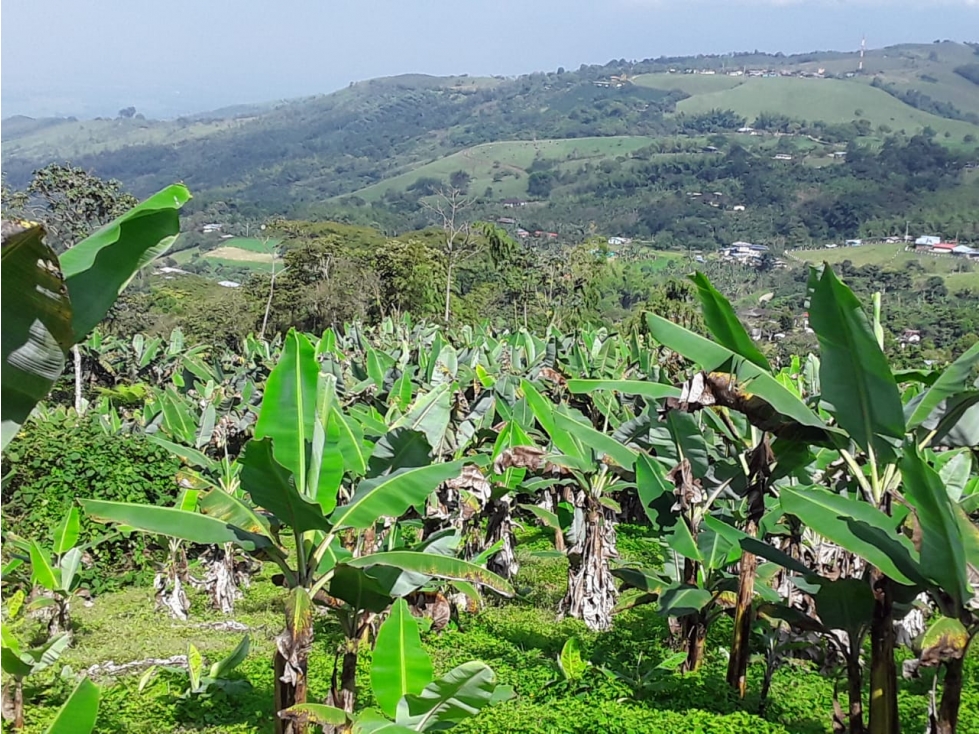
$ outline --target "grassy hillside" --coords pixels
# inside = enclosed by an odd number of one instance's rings
[[[937,44],[909,44],[868,51],[864,60],[864,74],[853,78],[856,82],[870,83],[875,77],[902,90],[917,90],[938,101],[950,103],[962,111],[979,114],[979,87],[954,72],[954,68],[979,60],[972,48],[957,43],[945,42]],[[809,63],[800,66],[811,70],[821,67],[833,73],[844,73],[852,69],[852,58]]]
[[[920,281],[934,275],[939,275],[945,280],[947,289],[953,293],[959,290],[967,290],[979,294],[979,267],[963,258],[947,255],[939,256],[911,251],[907,251],[904,244],[874,244],[855,248],[800,250],[791,253],[791,258],[814,264],[825,262],[836,265],[848,260],[855,266],[875,265],[885,270],[912,270],[916,281]]]
[[[863,118],[877,128],[884,125],[895,131],[903,131],[909,135],[929,127],[943,136],[948,133],[951,143],[962,143],[966,135],[979,136],[979,126],[967,122],[948,119],[914,108],[882,90],[854,80],[822,79],[796,77],[756,78],[668,74],[651,74],[639,77],[636,83],[665,90],[679,89],[693,95],[677,104],[677,111],[692,114],[704,113],[714,109],[731,109],[749,121],[766,112],[776,112],[801,120],[819,120],[831,123],[844,123]],[[951,76],[962,79],[950,71]]]
[[[801,120],[849,125],[859,116],[878,130],[881,125],[910,134],[930,126],[944,145],[972,150],[965,136],[979,136],[979,126],[917,109],[887,91],[866,86],[876,75],[903,89],[927,76],[931,97],[955,104],[956,114],[979,107],[969,96],[971,83],[953,71],[976,57],[970,47],[952,43],[894,47],[868,53],[866,75],[852,79],[755,78],[729,77],[722,71],[747,67],[850,70],[855,66],[855,55],[835,52],[794,56],[738,55],[586,66],[572,72],[530,74],[516,79],[409,75],[359,82],[335,93],[267,105],[243,105],[171,121],[127,120],[32,120],[22,117],[3,120],[2,162],[7,185],[23,187],[33,171],[49,162],[69,160],[104,177],[116,178],[140,196],[180,179],[196,192],[195,206],[214,200],[232,200],[277,212],[307,212],[326,201],[354,193],[370,203],[423,177],[442,178],[460,169],[472,175],[470,191],[482,196],[489,187],[494,199],[526,195],[527,170],[537,156],[554,163],[556,174],[578,169],[575,160],[612,166],[653,139],[698,145],[714,127],[687,129],[684,120],[717,108],[729,108],[750,119],[762,112],[779,112]],[[717,75],[665,74],[672,67],[718,69]],[[625,73],[634,83],[620,83]]]
[[[369,201],[378,200],[388,189],[403,190],[421,178],[433,178],[446,182],[451,174],[460,170],[470,175],[469,190],[482,194],[489,187],[494,198],[522,197],[527,195],[527,169],[538,159],[579,164],[589,160],[601,160],[629,154],[650,144],[653,138],[638,136],[601,137],[530,141],[508,141],[485,144],[466,149],[385,180],[356,192],[357,196]]]
[[[50,118],[39,120],[20,118],[13,121],[4,120],[2,129],[4,158],[26,158],[32,160],[76,159],[101,153],[116,151],[132,146],[163,144],[177,145],[190,140],[208,137],[222,131],[235,129],[245,124],[247,118],[232,118],[168,121],[125,119],[65,120]]]

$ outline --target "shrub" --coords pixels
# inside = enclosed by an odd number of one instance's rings
[[[76,499],[89,498],[165,506],[173,503],[178,490],[174,477],[181,464],[176,458],[139,435],[106,435],[94,417],[57,416],[31,420],[9,446],[3,461],[4,477],[11,473],[3,485],[4,530],[27,538],[47,537]],[[88,550],[94,564],[82,570],[82,577],[90,591],[97,593],[145,578],[152,567],[148,549],[153,541],[147,536],[135,533],[128,537],[116,537]],[[91,541],[106,533],[106,527],[82,517],[81,544]]]

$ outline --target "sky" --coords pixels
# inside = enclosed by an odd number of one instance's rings
[[[869,47],[936,40],[979,41],[979,0],[453,0],[169,0],[163,3],[120,0],[3,0],[0,18],[0,116],[111,115],[131,104],[149,117],[172,117],[234,104],[267,101],[330,92],[357,80],[403,73],[509,75],[625,59],[756,50],[790,53],[818,50],[855,50],[865,34]]]

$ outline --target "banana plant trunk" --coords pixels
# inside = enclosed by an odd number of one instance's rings
[[[962,658],[952,659],[945,662],[946,673],[943,684],[943,691],[937,714],[937,718],[935,730],[936,734],[956,734],[963,682],[964,654]]]
[[[737,691],[740,698],[744,698],[746,694],[746,676],[750,655],[750,636],[754,617],[752,605],[757,564],[757,557],[752,553],[745,551],[741,557],[739,587],[734,616],[734,633],[727,675],[727,683]],[[757,527],[754,521],[748,521],[745,530],[749,535],[754,536]]]
[[[680,619],[681,634],[687,655],[685,662],[681,667],[681,672],[696,672],[702,666],[707,629],[707,621],[704,612],[698,612],[685,615]],[[685,557],[683,580],[686,585],[696,587],[698,580],[698,562]],[[697,540],[697,529],[688,518],[684,517],[679,521],[687,524],[695,544]]]
[[[356,638],[349,638],[344,641],[343,653],[340,660],[334,662],[334,668],[331,681],[331,689],[327,699],[327,704],[342,709],[352,716],[356,701],[356,675],[360,640]],[[342,731],[342,728],[336,728],[331,731]]]
[[[603,507],[589,497],[584,500],[585,526],[582,540],[568,551],[569,563],[567,594],[561,604],[560,613],[583,620],[590,629],[600,631],[610,629],[612,625],[612,613],[618,593],[609,566],[609,558],[616,554],[614,526],[610,519],[604,516]]]
[[[21,730],[24,726],[23,683],[23,677],[13,676],[7,680],[2,689],[2,716],[5,721],[10,721],[12,730]]]
[[[308,654],[299,660],[301,670],[301,674],[297,676],[290,675],[289,669],[297,667],[294,663],[289,663],[277,648],[273,658],[274,676],[274,703],[276,712],[280,712],[296,704],[306,703],[307,697],[306,675],[308,667]],[[285,720],[276,716],[274,723],[274,734],[306,734],[307,729],[299,720]]]
[[[870,699],[869,710],[869,734],[900,734],[900,729],[897,700],[897,672],[894,654],[896,639],[894,627],[892,591],[890,581],[882,572],[875,568],[871,570],[875,601],[875,607],[870,631],[871,643]]]
[[[851,644],[851,649],[846,652],[846,663],[849,713],[848,720],[848,734],[864,734],[862,691],[863,687],[863,678],[859,658],[860,652],[859,647],[853,650]]]
[[[296,704],[307,703],[308,660],[313,641],[313,625],[312,602],[306,589],[302,587],[294,587],[286,601],[285,607],[286,627],[275,639],[276,650],[273,662],[274,672],[275,734],[306,734],[307,726],[302,720],[283,720],[278,714]]]
[[[555,544],[555,549],[560,552],[566,552],[566,546],[563,528],[558,527],[554,530]],[[563,500],[558,490],[554,487],[551,491],[552,499],[552,505],[549,509],[557,512],[558,504]]]

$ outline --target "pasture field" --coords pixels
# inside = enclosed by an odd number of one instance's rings
[[[251,263],[263,264],[267,265],[271,263],[272,258],[268,253],[245,249],[238,247],[224,245],[208,252],[203,256],[209,259],[217,261],[226,261],[234,264]]]
[[[21,157],[29,159],[72,159],[135,146],[161,144],[171,145],[205,137],[241,126],[246,121],[231,119],[187,121],[167,121],[124,119],[66,120],[44,125],[26,126],[15,119],[3,123],[4,157]]]
[[[552,139],[533,141],[507,141],[488,143],[466,149],[364,188],[353,194],[369,201],[378,200],[388,189],[403,190],[420,178],[431,177],[446,181],[453,172],[463,170],[471,176],[469,190],[480,193],[490,186],[495,197],[505,198],[527,196],[527,170],[537,156],[562,162],[568,160],[579,163],[592,159],[603,159],[620,155],[627,155],[652,143],[654,138],[639,136],[615,136],[566,139]],[[498,174],[503,178],[499,181],[493,180]]]
[[[833,249],[797,250],[790,253],[790,257],[813,264],[825,262],[835,265],[848,260],[855,266],[876,265],[886,270],[903,270],[909,267],[915,267],[916,280],[935,275],[943,276],[949,291],[968,290],[979,293],[979,267],[963,258],[944,255],[938,256],[906,250],[903,243],[895,244],[874,244],[857,247],[841,247]]]
[[[713,109],[732,109],[750,122],[763,112],[777,112],[802,120],[820,120],[830,123],[846,123],[860,118],[867,119],[875,128],[885,124],[895,131],[904,130],[908,135],[929,126],[938,132],[940,137],[947,131],[950,135],[949,143],[961,143],[966,134],[979,135],[979,125],[943,118],[912,107],[881,90],[847,80],[798,78],[745,78],[722,77],[726,82],[715,82],[716,77],[705,76],[710,82],[697,81],[694,85],[702,84],[705,89],[678,103],[677,110],[689,114],[705,113]],[[668,80],[688,78],[675,75],[658,75]],[[710,86],[720,87],[732,81],[739,83],[711,91]]]
[[[281,238],[271,238],[267,240],[263,238],[249,237],[236,237],[234,238],[222,241],[222,247],[231,247],[235,248],[263,254],[267,254],[269,249],[276,246],[282,242]]]
[[[669,91],[677,89],[691,95],[695,95],[718,92],[734,88],[744,82],[744,77],[732,77],[722,74],[709,75],[699,74],[672,74],[657,73],[637,75],[633,80],[635,85]]]

